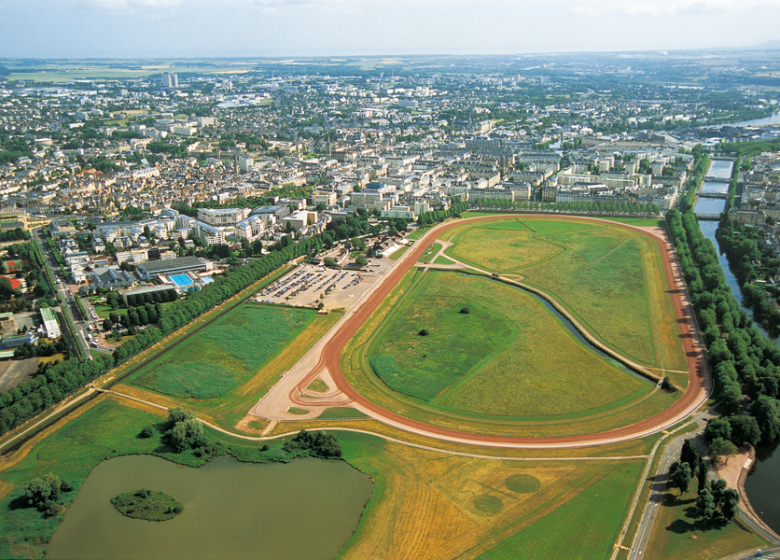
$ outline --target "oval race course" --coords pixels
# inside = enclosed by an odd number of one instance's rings
[[[443,428],[406,418],[374,404],[352,388],[344,377],[339,362],[345,346],[403,277],[414,265],[419,257],[441,232],[469,223],[494,219],[505,219],[516,214],[469,218],[439,225],[431,229],[408,250],[390,271],[355,308],[327,335],[316,365],[298,386],[303,387],[316,377],[323,369],[327,369],[338,389],[361,410],[379,421],[398,428],[439,439],[466,443],[500,447],[551,448],[560,447],[577,447],[617,442],[643,437],[675,424],[690,414],[707,399],[711,386],[705,350],[698,332],[681,275],[672,261],[672,249],[664,236],[641,228],[600,219],[575,216],[561,216],[562,218],[596,222],[607,222],[613,225],[637,231],[654,239],[658,245],[664,265],[688,367],[689,382],[685,393],[672,406],[660,413],[637,423],[603,432],[563,437],[512,437],[483,435]],[[294,402],[302,404],[296,391],[289,396]],[[333,406],[345,406],[343,401]]]

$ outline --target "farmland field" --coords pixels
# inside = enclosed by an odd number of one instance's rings
[[[199,400],[212,399],[224,396],[251,377],[258,369],[305,329],[317,317],[314,311],[290,308],[244,304],[221,316],[207,327],[182,343],[174,346],[127,379],[127,383],[168,395]]]
[[[638,363],[659,370],[685,371],[687,367],[679,338],[679,334],[659,252],[655,242],[643,234],[606,223],[592,223],[550,217],[522,216],[480,224],[469,224],[446,232],[443,237],[455,243],[446,253],[452,257],[481,269],[506,275],[542,290],[555,298],[604,343]],[[676,376],[675,381],[684,386],[685,376]]]

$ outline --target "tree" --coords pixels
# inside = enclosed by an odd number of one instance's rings
[[[0,300],[8,300],[18,294],[13,288],[10,280],[4,277],[0,277]]]
[[[780,437],[780,401],[765,395],[761,395],[754,402],[751,408],[752,415],[756,418],[758,424],[762,435],[761,441],[765,443],[769,443],[774,441]]]
[[[152,437],[153,433],[153,428],[149,426],[145,426],[141,431],[139,435],[142,438],[148,438]]]
[[[700,454],[698,448],[692,438],[690,438],[685,440],[681,450],[680,462],[689,464],[692,472],[697,472],[699,469],[699,464],[701,460]]]
[[[56,502],[62,491],[69,491],[70,485],[62,482],[56,474],[48,473],[42,477],[34,479],[27,484],[24,489],[24,495],[29,506],[35,507],[41,511],[52,509],[52,505]]]
[[[722,438],[715,438],[709,445],[710,456],[714,465],[716,463],[722,458],[726,458],[725,464],[728,460],[728,457],[737,453],[737,447],[731,442]]]
[[[106,297],[106,302],[110,307],[113,311],[119,307],[119,298],[117,292],[109,292]]]
[[[323,261],[324,265],[325,266],[329,268],[335,268],[336,266],[336,262],[334,258],[330,257],[325,257]]]
[[[721,512],[724,518],[728,521],[733,519],[739,511],[738,504],[740,499],[739,494],[736,489],[728,488],[723,491],[723,496],[721,506]]]
[[[714,499],[710,491],[706,487],[699,491],[697,498],[697,507],[700,515],[706,519],[708,519],[712,517],[714,513],[714,505],[715,507]]]
[[[747,443],[755,447],[761,439],[761,431],[755,417],[743,415],[733,416],[728,419],[731,427],[732,436],[731,441],[737,445],[741,445]]]
[[[669,480],[672,487],[680,490],[680,495],[687,491],[691,481],[692,477],[690,466],[686,463],[675,463],[672,464],[669,473]]]
[[[166,434],[169,445],[177,452],[181,452],[187,449],[193,449],[207,445],[208,443],[202,424],[196,417],[195,413],[177,408],[175,409],[170,409],[168,422],[169,428]]]
[[[367,259],[365,255],[361,254],[356,257],[356,264],[360,266],[365,266],[367,263]]]
[[[729,440],[731,437],[731,425],[727,418],[714,418],[709,421],[704,432],[706,440],[710,442],[718,438]]]
[[[109,331],[111,330],[113,325],[110,319],[106,319],[105,318],[102,324],[104,331]]]
[[[707,487],[708,479],[709,465],[703,460],[699,462],[699,467],[697,476],[698,480],[698,490],[700,491]]]

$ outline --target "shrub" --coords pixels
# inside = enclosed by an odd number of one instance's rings
[[[421,336],[427,336],[430,334],[428,329],[423,329],[419,331],[418,335]]]

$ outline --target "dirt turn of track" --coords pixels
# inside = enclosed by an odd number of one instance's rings
[[[576,447],[618,442],[641,437],[654,433],[679,422],[707,400],[710,389],[710,380],[705,351],[698,332],[681,273],[674,258],[673,250],[662,229],[657,228],[642,228],[595,218],[575,216],[560,216],[561,218],[604,223],[640,232],[656,241],[663,261],[688,366],[689,382],[685,393],[672,406],[660,413],[637,423],[608,431],[574,436],[537,438],[482,435],[443,428],[409,419],[380,407],[364,397],[348,384],[341,370],[339,361],[347,343],[369,318],[432,242],[444,231],[470,223],[518,216],[514,214],[470,218],[442,224],[433,228],[417,241],[357,307],[337,325],[320,347],[315,365],[305,379],[313,379],[319,372],[326,371],[341,393],[359,409],[380,421],[399,428],[439,439],[492,446],[543,448]],[[291,400],[300,402],[296,395],[290,394]]]

